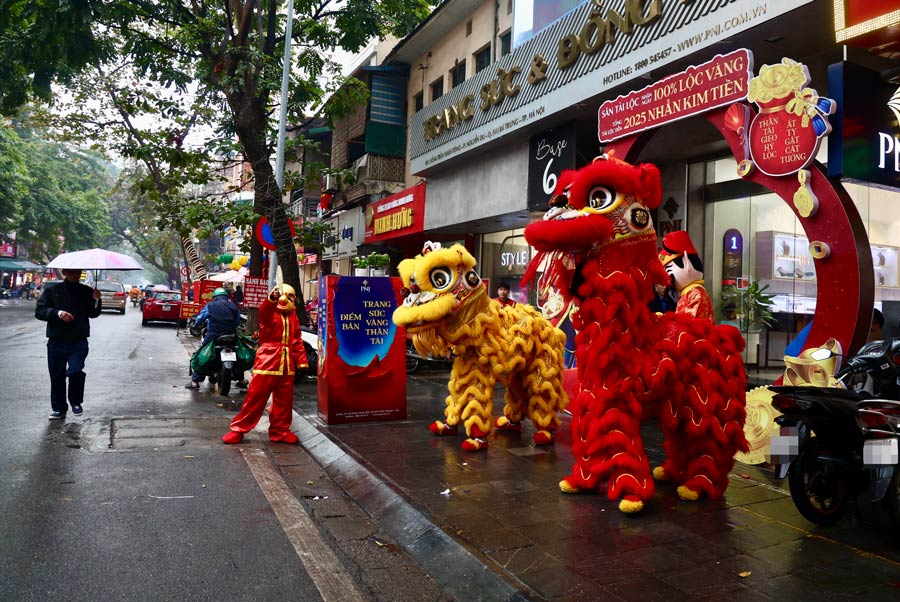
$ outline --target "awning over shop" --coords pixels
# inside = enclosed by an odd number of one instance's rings
[[[24,259],[19,259],[0,257],[0,270],[9,272],[12,271],[27,271],[44,270],[44,267]]]

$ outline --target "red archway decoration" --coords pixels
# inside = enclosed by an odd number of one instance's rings
[[[845,356],[852,354],[866,342],[872,317],[874,304],[874,275],[868,239],[862,220],[851,198],[838,180],[833,182],[826,177],[820,164],[816,163],[808,168],[811,173],[810,187],[819,201],[819,208],[810,218],[802,218],[792,203],[793,195],[799,185],[794,175],[777,177],[766,175],[756,168],[743,178],[765,187],[785,200],[800,222],[809,240],[826,242],[831,249],[828,258],[814,260],[817,274],[817,299],[814,320],[805,347],[819,347],[831,337],[840,341]],[[656,130],[649,130],[639,134],[618,140],[608,145],[606,150],[614,150],[617,156],[633,164]],[[705,113],[706,119],[716,127],[728,143],[737,162],[745,159],[743,143],[735,131],[725,127],[725,116],[728,106]],[[748,124],[757,113],[752,107],[743,103],[736,103],[750,110]]]

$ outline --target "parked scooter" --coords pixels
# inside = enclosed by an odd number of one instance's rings
[[[304,370],[298,370],[295,375],[295,382],[300,382],[307,378],[316,378],[318,373],[318,336],[312,328],[305,326],[301,326],[301,337],[307,359],[308,368]]]
[[[776,395],[771,404],[783,414],[775,420],[781,427],[780,434],[771,440],[772,461],[777,464],[776,477],[781,478],[787,475],[792,499],[799,512],[807,519],[819,525],[831,525],[838,521],[853,501],[869,504],[884,504],[895,527],[900,528],[900,400],[900,339],[868,343],[837,372],[835,379],[848,388],[805,386],[771,386]],[[826,360],[832,352],[826,348],[812,353],[812,360]]]
[[[244,367],[239,366],[237,355],[237,335],[230,334],[217,336],[213,343],[215,354],[215,359],[199,369],[201,374],[209,378],[211,383],[216,384],[219,392],[222,396],[227,396],[231,389],[232,381],[241,379]]]
[[[422,355],[416,349],[411,339],[406,339],[406,371],[408,375],[415,372],[420,368],[427,364],[435,366],[442,366],[451,367],[452,361],[452,357],[437,357]]]

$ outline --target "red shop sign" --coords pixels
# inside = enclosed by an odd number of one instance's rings
[[[742,100],[747,96],[748,82],[753,72],[753,58],[750,50],[739,49],[725,55],[718,55],[707,63],[689,67],[684,71],[670,76],[642,89],[603,103],[598,112],[598,136],[601,143],[608,143],[650,129]]]
[[[424,225],[425,191],[425,182],[413,187],[389,196],[368,205],[365,215],[365,233],[364,242],[369,243],[414,233],[422,232]]]
[[[263,278],[245,277],[243,289],[243,304],[248,307],[257,307],[265,301],[269,294],[268,283],[268,278]]]

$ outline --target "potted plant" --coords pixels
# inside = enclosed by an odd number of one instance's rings
[[[381,254],[372,252],[367,257],[367,263],[371,271],[371,276],[385,276],[387,268],[390,264],[390,256],[387,254]]]
[[[352,262],[354,267],[354,276],[369,276],[368,262],[368,258],[365,256],[359,256],[352,258]]]
[[[745,362],[750,363],[755,363],[759,360],[757,350],[759,343],[760,333],[775,323],[772,311],[774,294],[770,294],[766,292],[769,288],[768,284],[761,286],[759,281],[752,281],[747,288],[738,288],[734,286],[725,286],[722,290],[723,309],[727,320],[733,320],[744,335],[747,343],[745,351]]]

